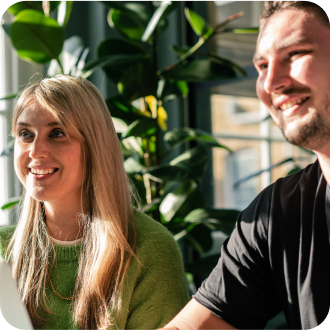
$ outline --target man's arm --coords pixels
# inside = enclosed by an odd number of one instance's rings
[[[192,299],[177,316],[168,324],[163,329],[173,329],[177,330],[188,329],[192,330],[203,329],[236,329],[222,319],[218,317],[205,307],[194,299]]]

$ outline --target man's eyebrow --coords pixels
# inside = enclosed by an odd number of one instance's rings
[[[303,36],[299,37],[295,37],[293,40],[291,39],[286,40],[281,43],[280,44],[277,48],[276,46],[276,50],[278,53],[282,52],[288,48],[305,44],[312,44],[313,42],[309,39]],[[253,63],[261,59],[263,59],[263,56],[260,55],[256,52],[253,57],[252,59]]]
[[[47,124],[46,127],[49,127],[60,126],[58,122],[51,122]],[[31,127],[31,125],[27,123],[23,122],[17,122],[16,126],[17,125],[18,126],[22,126]]]

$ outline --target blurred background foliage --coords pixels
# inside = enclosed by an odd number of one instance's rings
[[[181,247],[184,254],[189,250],[192,258],[184,257],[189,281],[194,283],[194,275],[203,278],[208,275],[217,262],[219,255],[201,257],[211,249],[213,244],[212,231],[219,231],[229,236],[240,211],[233,209],[222,209],[206,208],[204,198],[200,188],[201,181],[209,165],[211,148],[221,148],[230,153],[230,149],[221,143],[210,133],[187,127],[167,130],[168,114],[166,110],[166,104],[174,99],[187,97],[189,91],[189,83],[215,81],[233,79],[239,76],[243,77],[247,74],[242,67],[214,52],[201,50],[204,45],[216,35],[224,33],[256,33],[259,29],[243,28],[227,28],[228,23],[241,17],[244,13],[238,13],[211,27],[199,14],[188,8],[184,10],[185,17],[198,38],[197,44],[182,46],[169,44],[168,46],[177,57],[176,61],[165,67],[160,67],[157,60],[159,50],[157,42],[159,38],[169,26],[168,15],[178,9],[178,2],[164,1],[131,2],[111,1],[100,2],[109,9],[107,18],[109,27],[117,32],[118,36],[100,40],[96,51],[97,59],[89,61],[90,50],[78,35],[65,39],[65,30],[72,11],[73,1],[25,1],[16,3],[7,10],[16,17],[10,24],[3,24],[4,29],[20,57],[27,61],[49,65],[47,75],[52,76],[61,73],[88,78],[97,70],[103,70],[107,78],[117,85],[118,93],[106,99],[121,144],[125,168],[134,189],[140,197],[142,210],[170,230]],[[19,200],[19,196],[8,201],[1,209],[8,209],[16,206]],[[10,155],[13,151],[14,141],[11,141],[1,155]],[[17,97],[13,93],[1,99],[11,99]],[[173,150],[179,150],[173,157]]]

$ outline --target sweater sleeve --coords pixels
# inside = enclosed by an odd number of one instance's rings
[[[181,254],[178,246],[170,233],[161,225],[155,221],[144,215],[138,214],[137,218],[138,244],[138,256],[141,263],[140,272],[133,291],[130,303],[126,329],[154,329],[165,326],[170,320],[174,318],[190,299],[186,282]]]
[[[13,234],[15,230],[16,226],[6,226],[8,227],[4,227],[0,228],[0,257],[4,258],[5,256],[6,249]]]

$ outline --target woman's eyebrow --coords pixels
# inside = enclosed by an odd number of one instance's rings
[[[31,125],[27,123],[23,122],[17,122],[16,126],[22,126],[31,127]],[[59,126],[59,123],[57,122],[51,122],[45,125],[47,127]]]

